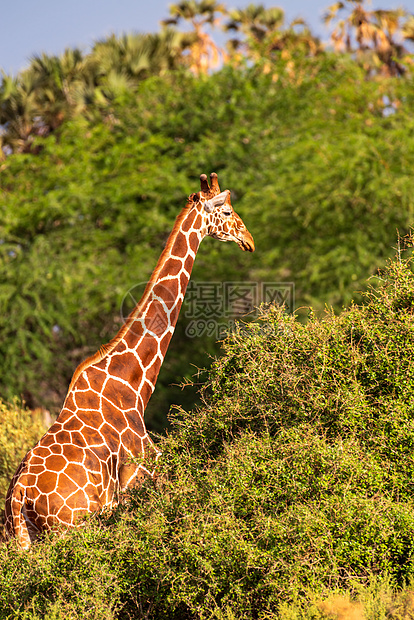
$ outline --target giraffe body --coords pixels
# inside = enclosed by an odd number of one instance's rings
[[[6,500],[5,527],[7,537],[16,537],[21,547],[27,548],[40,532],[62,525],[73,526],[81,516],[115,504],[120,492],[136,485],[146,476],[152,477],[160,454],[148,435],[143,416],[174,330],[200,242],[207,235],[226,241],[233,240],[244,250],[254,251],[254,242],[239,216],[232,209],[229,191],[220,192],[216,176],[213,172],[209,188],[206,175],[201,176],[201,191],[191,195],[177,220],[141,300],[114,339],[76,369],[62,409],[56,421],[22,461],[11,482]]]

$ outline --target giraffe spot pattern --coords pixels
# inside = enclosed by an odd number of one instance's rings
[[[115,408],[122,410],[128,410],[134,408],[136,401],[136,392],[130,388],[127,384],[117,378],[109,378],[106,384],[105,397]]]
[[[73,415],[72,417],[67,420],[64,424],[63,429],[66,431],[72,431],[81,429],[84,425],[84,423],[78,418]],[[67,443],[71,442],[70,436],[67,441],[63,443]]]
[[[99,394],[100,393],[107,378],[107,373],[101,369],[99,369],[95,366],[89,368],[86,374],[87,376],[90,389]]]
[[[182,268],[182,259],[175,257],[170,257],[163,268],[160,274],[160,279],[167,277],[170,279],[177,276],[180,272]]]
[[[187,256],[188,246],[187,238],[181,231],[177,233],[176,242],[174,245],[174,256],[181,258],[185,258],[186,254]]]
[[[43,475],[39,475],[36,486],[36,488],[41,492],[39,493],[48,494],[50,493],[55,489],[58,475],[53,471],[48,471],[46,475],[43,467]]]
[[[142,370],[135,354],[127,351],[122,355],[114,355],[111,359],[108,368],[108,372],[111,376],[115,376],[127,382],[133,390],[137,390],[142,378],[143,371]]]

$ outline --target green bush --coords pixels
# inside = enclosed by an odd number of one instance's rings
[[[363,305],[354,305],[337,316],[330,312],[321,319],[312,314],[305,325],[274,307],[264,308],[259,321],[240,326],[224,342],[224,355],[215,361],[202,394],[203,405],[190,411],[178,410],[172,415],[173,430],[159,442],[163,453],[156,484],[146,483],[110,513],[91,517],[81,529],[47,537],[25,553],[15,553],[13,544],[0,549],[0,618],[128,618],[143,617],[187,619],[227,618],[279,619],[340,617],[340,609],[370,618],[409,618],[414,576],[413,443],[414,259],[396,257],[372,283]]]
[[[11,480],[21,460],[27,452],[40,438],[44,433],[46,429],[43,415],[41,411],[30,411],[23,407],[16,400],[9,404],[0,401],[0,514],[4,509],[4,504],[5,496]]]

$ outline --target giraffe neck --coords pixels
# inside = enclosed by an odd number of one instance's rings
[[[119,335],[119,340],[112,351],[112,355],[118,355],[130,350],[134,352],[141,368],[135,369],[131,363],[131,374],[143,372],[139,401],[143,412],[154,389],[157,378],[176,325],[199,245],[206,233],[203,218],[198,208],[190,203],[178,217],[162,254],[140,301],[130,315]]]
[[[199,205],[190,202],[179,215],[149,282],[140,301],[129,316],[125,324],[111,342],[101,348],[100,352],[88,359],[75,372],[69,391],[76,381],[77,377],[89,366],[97,362],[101,365],[106,360],[106,367],[110,369],[111,375],[119,365],[119,373],[127,383],[136,385],[139,393],[138,408],[142,415],[154,389],[157,378],[176,325],[198,248],[207,231],[204,218]]]

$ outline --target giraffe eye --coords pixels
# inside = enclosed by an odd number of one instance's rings
[[[223,211],[223,215],[225,216],[229,216],[231,215],[231,211]]]

